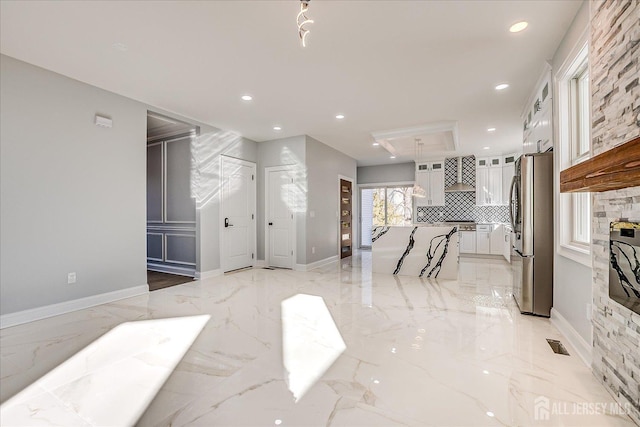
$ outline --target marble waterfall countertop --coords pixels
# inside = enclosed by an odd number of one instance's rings
[[[419,225],[417,226],[401,226],[375,227],[372,231],[372,269],[374,273],[379,273],[448,279],[458,279],[458,239],[457,226],[439,226]]]

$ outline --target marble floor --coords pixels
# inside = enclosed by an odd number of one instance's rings
[[[612,398],[547,319],[520,315],[512,299],[509,264],[499,260],[461,259],[459,280],[432,280],[371,273],[371,253],[362,252],[347,260],[308,272],[254,269],[168,288],[144,295],[6,329],[0,330],[0,400],[4,402],[122,322],[210,314],[210,319],[137,422],[141,426],[299,426],[303,425],[362,426],[529,426],[634,426],[626,416],[615,413]],[[572,356],[554,355],[545,338],[562,339]],[[112,381],[121,398],[134,391]],[[101,403],[113,412],[119,410],[105,399]],[[34,425],[45,424],[34,409]]]

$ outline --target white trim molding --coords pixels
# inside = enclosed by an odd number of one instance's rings
[[[584,339],[558,311],[552,308],[550,321],[567,340],[569,343],[575,350],[587,367],[591,368],[592,358],[592,346],[584,340]]]
[[[339,255],[335,255],[312,263],[306,264],[295,264],[295,271],[310,271],[316,268],[322,267],[338,261],[339,261]]]
[[[149,288],[147,284],[90,296],[45,306],[2,315],[0,317],[0,329],[18,325],[63,314],[88,308],[124,299],[149,293]]]
[[[195,272],[195,268],[189,268],[174,266],[163,264],[159,264],[147,262],[147,270],[186,276],[194,277]]]
[[[215,269],[213,270],[206,271],[202,272],[198,271],[195,274],[195,279],[199,280],[203,280],[220,276],[223,274],[221,269]]]

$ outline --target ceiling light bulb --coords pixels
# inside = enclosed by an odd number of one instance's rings
[[[279,126],[275,126],[274,125],[273,130],[278,131],[282,130],[283,129]]]
[[[248,95],[243,95],[241,98],[242,100],[247,101],[251,101],[253,99],[252,96]]]
[[[484,150],[487,150],[491,148],[488,146],[483,147]]]
[[[391,155],[390,157],[391,159],[395,159],[397,157],[395,155]]]
[[[490,417],[494,417],[496,415],[493,412],[489,411],[488,412],[487,410],[486,415]]]
[[[509,85],[505,83],[501,84],[500,84],[495,87],[496,90],[503,90],[509,87]]]
[[[375,146],[379,146],[379,143],[377,142],[373,142],[372,145]]]
[[[338,119],[344,119],[345,116],[343,114],[339,114],[335,116],[337,120]]]
[[[522,31],[528,27],[528,22],[524,21],[520,21],[512,25],[509,29],[510,32],[514,33]]]
[[[486,130],[489,132],[493,132],[497,129],[493,127],[489,128]]]

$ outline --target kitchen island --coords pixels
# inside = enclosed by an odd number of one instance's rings
[[[458,226],[450,226],[417,225],[418,226],[401,226],[375,227],[372,231],[372,269],[374,273],[382,273],[420,277],[448,279],[458,279]]]

